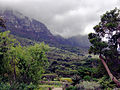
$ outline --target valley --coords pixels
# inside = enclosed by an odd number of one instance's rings
[[[61,89],[68,90],[90,90],[107,89],[108,87],[113,88],[117,87],[109,78],[104,67],[103,66],[98,56],[98,52],[101,51],[101,47],[104,47],[103,48],[107,46],[105,42],[103,42],[97,43],[96,40],[100,41],[101,39],[97,39],[93,37],[98,37],[94,34],[84,35],[85,36],[80,35],[72,36],[68,38],[65,38],[59,35],[55,35],[50,32],[46,25],[39,21],[28,17],[17,11],[9,10],[1,10],[0,13],[1,20],[0,23],[1,27],[0,30],[0,60],[1,65],[0,72],[0,89],[11,90],[23,90],[21,89],[29,90],[27,89],[36,90],[57,90]],[[108,52],[105,51],[105,55],[109,55],[110,57],[111,52],[106,53]],[[89,47],[92,45],[99,45],[94,47]],[[111,68],[112,72],[114,72],[114,68]],[[116,69],[117,73],[120,69]],[[119,75],[115,73],[115,75],[119,77]],[[1,26],[4,25],[5,23],[5,27]],[[111,64],[106,61],[106,63]]]

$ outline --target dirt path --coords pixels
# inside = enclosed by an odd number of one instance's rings
[[[54,90],[64,90],[61,88],[53,88],[55,89],[51,89]]]

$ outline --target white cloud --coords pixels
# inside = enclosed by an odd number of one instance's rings
[[[101,15],[107,11],[107,10],[114,9],[114,8],[119,6],[120,2],[119,0],[0,0],[0,5],[3,7],[11,7],[20,11],[26,15],[27,15],[34,18],[39,19],[37,20],[41,21],[46,24],[51,31],[51,32],[55,34],[59,34],[65,37],[67,37],[79,34],[86,34],[91,31],[92,31],[92,27],[96,24],[97,24],[100,18],[100,14]]]

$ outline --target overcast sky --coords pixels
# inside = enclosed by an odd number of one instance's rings
[[[101,15],[107,11],[107,10],[114,9],[114,8],[119,6],[120,4],[119,0],[0,0],[0,6],[4,8],[10,8],[10,7],[19,11],[23,13],[27,16],[29,16],[38,20],[42,22],[49,28],[51,32],[55,34],[59,34],[65,37],[68,37],[81,34],[82,35],[83,35],[87,34],[93,30],[92,27],[98,23],[100,19],[100,15]]]

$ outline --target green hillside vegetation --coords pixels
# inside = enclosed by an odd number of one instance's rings
[[[0,20],[0,24],[1,28],[0,35],[0,90],[51,90],[56,87],[61,88],[67,90],[100,90],[104,89],[109,90],[117,88],[119,88],[119,80],[118,80],[120,76],[119,71],[119,56],[116,45],[117,43],[116,38],[118,39],[119,38],[119,34],[117,34],[113,37],[112,41],[107,42],[103,41],[102,41],[101,37],[104,37],[105,33],[104,28],[105,27],[111,30],[116,30],[115,27],[117,27],[119,21],[117,16],[119,15],[119,9],[115,9],[108,12],[101,17],[101,23],[93,28],[97,31],[94,33],[90,33],[88,36],[89,40],[91,44],[89,51],[90,54],[87,53],[87,48],[71,47],[73,46],[61,45],[56,47],[54,46],[48,45],[43,42],[37,42],[24,38],[23,38],[16,36],[11,35],[9,31],[2,32],[2,28],[6,29],[5,23],[3,19],[1,17]],[[104,21],[109,21],[106,25]],[[112,24],[112,20],[114,20],[114,24]],[[112,45],[108,43],[112,42],[113,45]],[[105,24],[103,28],[102,25]],[[102,31],[101,30],[102,27]]]

